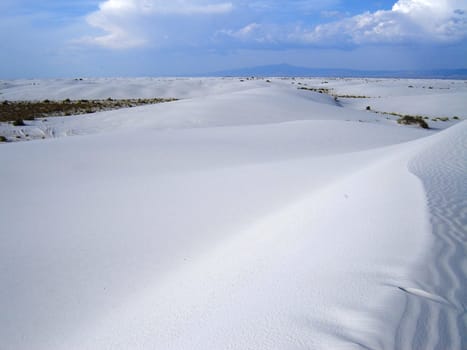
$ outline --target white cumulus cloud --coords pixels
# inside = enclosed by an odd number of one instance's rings
[[[199,47],[213,45],[217,47],[259,47],[317,46],[340,47],[373,44],[436,43],[457,43],[467,39],[467,0],[398,0],[391,9],[363,13],[350,17],[344,12],[333,11],[333,6],[337,6],[339,0],[292,0],[285,3],[278,0],[140,0],[106,0],[100,4],[99,9],[86,17],[88,24],[101,32],[80,41],[108,48],[129,48],[147,45],[165,47]],[[303,13],[313,13],[332,22],[317,25],[307,24],[307,15]],[[203,16],[210,16],[206,21]]]
[[[103,47],[112,48],[127,48],[143,46],[149,42],[148,34],[152,31],[151,23],[155,25],[161,16],[181,16],[214,15],[229,13],[234,8],[231,2],[209,2],[198,0],[173,0],[169,1],[159,0],[108,0],[100,4],[98,11],[92,13],[86,17],[88,24],[103,31],[104,34],[81,39],[81,42],[98,45]]]
[[[367,12],[362,14],[330,23],[320,25],[311,30],[303,32],[299,39],[306,43],[327,44],[333,45],[332,42],[353,44],[382,43],[427,42],[437,42],[446,43],[459,41],[467,38],[467,1],[463,0],[399,0],[390,10],[386,11]]]

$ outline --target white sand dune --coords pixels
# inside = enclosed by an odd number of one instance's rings
[[[132,118],[128,117],[128,109],[124,109],[71,117],[50,118],[31,121],[26,121],[27,126],[19,128],[5,123],[0,126],[3,135],[14,141],[16,136],[28,135],[31,139],[100,133],[106,131],[124,129],[190,129],[195,128],[273,124],[296,121],[329,120],[369,122],[373,124],[395,125],[395,123],[380,115],[349,109],[344,109],[329,95],[299,91],[288,86],[272,86],[268,84],[262,87],[258,87],[258,82],[250,81],[244,85],[244,90],[221,94],[211,94],[212,90],[206,91],[208,95],[194,99],[187,99],[170,103],[132,108],[131,112]],[[397,128],[397,132],[392,128],[393,134],[407,135],[414,132]],[[384,138],[385,131],[378,136]]]
[[[466,254],[467,232],[467,164],[465,153],[467,146],[467,128],[464,123],[448,130],[440,136],[417,157],[410,164],[410,170],[422,180],[427,196],[431,219],[432,231],[435,237],[431,248],[427,255],[428,266],[416,276],[414,283],[416,287],[408,290],[406,309],[402,320],[404,324],[410,323],[415,328],[412,343],[405,341],[411,338],[404,335],[404,331],[410,327],[400,327],[400,348],[407,347],[438,349],[461,349],[467,345],[466,321],[467,279],[467,259]]]
[[[87,78],[82,80],[78,79],[20,80],[0,81],[0,100],[18,101],[23,100],[41,100],[48,99],[52,100],[75,99],[105,99],[110,97],[115,99],[136,98],[147,98],[160,97],[169,98],[173,97],[182,98],[191,98],[245,90],[245,79],[233,78],[226,78],[222,79],[216,78],[162,78],[134,78],[130,79],[124,78]],[[267,86],[266,82],[262,80],[247,81],[249,86]]]
[[[414,115],[420,115],[427,118],[431,128],[442,129],[453,125],[453,116],[462,119],[467,119],[466,101],[467,97],[467,82],[462,80],[387,79],[301,79],[302,83],[308,86],[332,89],[333,94],[347,96],[364,96],[368,98],[339,98],[341,105],[358,110],[365,110],[368,105],[374,111]],[[435,119],[448,117],[451,121],[440,121]]]
[[[439,132],[398,125],[382,116],[339,105],[328,95],[298,90],[286,80],[241,82],[237,79],[204,79],[204,93],[173,103],[100,113],[90,116],[54,118],[28,126],[43,131],[45,123],[53,136],[80,135],[0,145],[0,218],[0,349],[252,349],[463,349],[467,343],[462,328],[465,317],[466,162],[467,122]],[[46,97],[15,82],[0,96],[23,94],[29,98]],[[149,80],[121,80],[116,91],[131,91],[138,83],[145,92]],[[69,98],[68,82],[58,82],[52,95]],[[188,87],[169,80],[166,89],[183,94]],[[107,82],[96,90],[110,94]],[[355,84],[355,80],[341,81],[342,86]]]

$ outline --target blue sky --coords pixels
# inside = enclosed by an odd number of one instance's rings
[[[133,76],[193,74],[260,65],[283,63],[316,68],[344,68],[368,70],[404,70],[450,68],[467,68],[467,0],[383,0],[377,1],[307,0],[170,0],[70,0],[3,0],[0,4],[0,78],[103,76]]]

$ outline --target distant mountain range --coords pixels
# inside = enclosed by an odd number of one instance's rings
[[[225,77],[231,76],[238,77],[248,76],[271,77],[344,77],[401,78],[438,78],[461,79],[467,79],[467,69],[448,69],[426,70],[400,70],[396,71],[388,70],[380,70],[376,71],[370,70],[331,69],[301,67],[285,64],[279,64],[275,65],[269,65],[229,70],[213,72],[206,74],[202,76]]]

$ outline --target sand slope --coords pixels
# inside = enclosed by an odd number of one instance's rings
[[[400,346],[436,349],[464,349],[467,345],[466,325],[467,273],[466,243],[467,239],[467,165],[465,152],[467,148],[467,127],[464,123],[446,131],[435,139],[433,143],[410,163],[410,170],[422,180],[427,196],[431,219],[432,231],[434,236],[432,247],[427,253],[427,264],[420,275],[417,275],[412,288],[408,290],[406,306],[402,322],[408,326],[400,328]],[[415,337],[410,341],[405,332],[414,326]]]
[[[330,97],[277,84],[254,82],[238,90],[225,81],[216,88],[223,91],[168,104],[101,113],[88,117],[56,118],[54,131],[72,130],[77,136],[0,145],[0,216],[0,348],[7,349],[356,349],[361,348],[412,349],[463,348],[462,330],[465,296],[465,199],[466,122],[438,133],[371,117],[368,113],[339,106]]]

